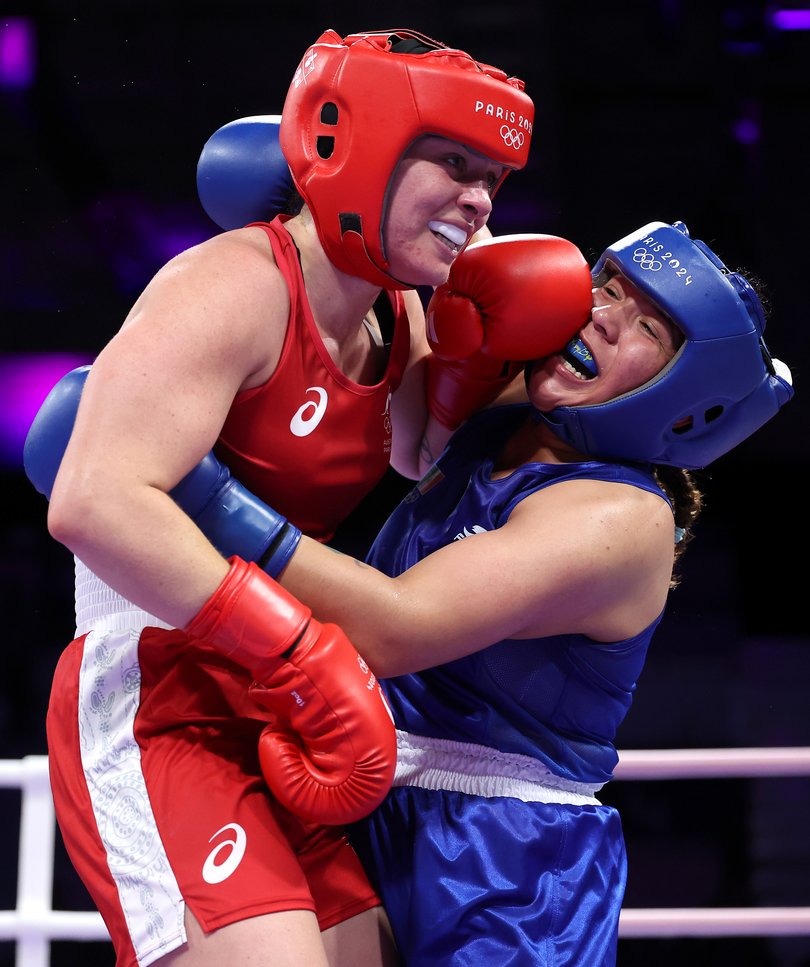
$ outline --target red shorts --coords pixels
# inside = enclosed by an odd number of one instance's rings
[[[192,648],[181,631],[152,628],[119,630],[101,625],[67,647],[56,668],[47,721],[51,779],[57,818],[70,858],[101,912],[116,949],[119,967],[145,967],[185,942],[183,922],[185,903],[206,932],[233,922],[266,913],[302,909],[315,911],[322,930],[380,903],[342,829],[302,823],[274,802],[262,778],[256,748],[267,715],[249,699],[247,673],[204,646]]]

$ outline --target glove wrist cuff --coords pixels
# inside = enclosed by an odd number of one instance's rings
[[[310,622],[311,612],[258,567],[237,557],[231,557],[230,569],[220,585],[184,630],[192,637],[202,639],[213,645],[222,653],[251,672],[261,682],[276,669],[283,660],[282,656],[294,646]]]

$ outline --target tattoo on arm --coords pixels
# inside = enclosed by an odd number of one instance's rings
[[[337,548],[326,545],[327,549],[339,556],[344,556],[348,557],[352,560],[354,564],[362,568],[366,568],[368,567],[363,561],[346,554],[342,551]]]
[[[429,442],[426,437],[423,437],[420,446],[420,455],[425,462],[429,465],[432,465],[436,460]]]

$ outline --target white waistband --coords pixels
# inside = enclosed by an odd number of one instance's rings
[[[435,790],[444,790],[485,797],[511,797],[527,802],[563,803],[577,805],[601,805],[594,795],[604,784],[588,784],[565,779],[555,775],[536,759],[524,755],[505,753],[495,749],[475,744],[415,735],[397,730],[398,752],[394,786],[414,786]]]
[[[173,627],[157,617],[148,613],[123,597],[107,585],[84,565],[78,558],[74,558],[75,562],[75,594],[76,628],[75,636],[79,637],[93,629],[103,628],[111,631],[141,630],[148,626],[164,628]]]

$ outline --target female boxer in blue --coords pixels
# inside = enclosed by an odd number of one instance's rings
[[[607,249],[594,268],[593,308],[587,322],[565,349],[527,367],[528,402],[487,409],[463,424],[435,465],[392,514],[375,542],[365,566],[305,538],[282,552],[280,583],[311,606],[319,619],[340,624],[381,679],[398,728],[398,759],[394,786],[378,810],[353,828],[353,841],[383,899],[402,956],[408,967],[517,965],[608,967],[615,963],[619,912],[625,885],[625,854],[619,815],[596,796],[616,765],[615,732],[625,716],[701,500],[687,470],[706,466],[757,430],[793,395],[788,368],[771,357],[763,341],[764,314],[753,288],[678,224],[651,223]],[[250,546],[290,526],[266,507],[263,524],[230,513],[225,521],[213,508],[250,502],[241,486],[210,462],[191,474],[207,483],[190,502],[191,480],[177,498],[224,554],[256,557]],[[429,306],[428,324],[440,353],[446,325],[456,346],[467,312],[459,306],[459,279],[479,247],[463,254]],[[294,741],[280,727],[262,736],[261,756],[268,774]],[[453,405],[455,361],[437,361],[433,384],[445,410]],[[234,556],[229,578],[238,588],[268,581],[265,573]],[[506,299],[520,302],[520,286],[512,279]]]
[[[701,504],[684,468],[703,467],[755,431],[792,395],[787,367],[772,361],[761,339],[765,320],[753,289],[678,225],[650,224],[610,247],[595,266],[592,317],[565,351],[540,361],[526,371],[530,403],[486,410],[462,426],[434,467],[396,509],[375,541],[366,566],[329,564],[325,549],[302,547],[284,572],[283,583],[325,619],[339,623],[381,678],[400,734],[395,785],[380,808],[354,829],[353,842],[381,895],[408,967],[436,965],[608,967],[615,963],[619,913],[625,885],[625,853],[619,815],[596,797],[617,762],[613,736],[627,712],[652,636],[662,616],[678,555]]]

